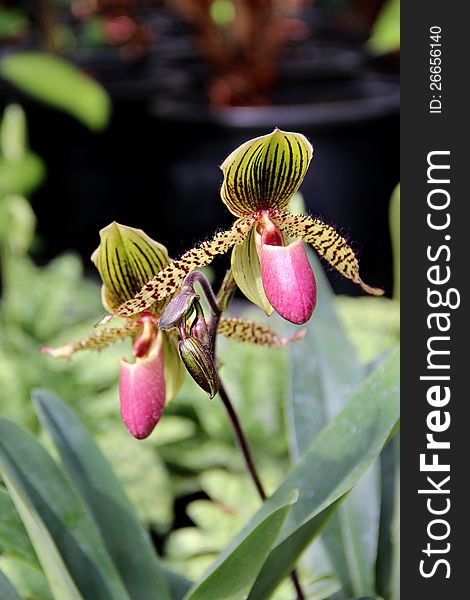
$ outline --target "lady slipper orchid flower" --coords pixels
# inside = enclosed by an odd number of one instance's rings
[[[148,309],[164,298],[175,294],[191,271],[209,264],[217,254],[223,254],[232,249],[232,272],[238,286],[246,296],[269,314],[274,310],[289,321],[299,324],[308,321],[315,307],[316,299],[315,279],[304,249],[303,240],[314,247],[317,253],[342,275],[359,285],[369,294],[382,295],[382,290],[367,286],[360,278],[358,261],[345,239],[330,226],[310,216],[293,214],[286,210],[292,198],[302,182],[313,156],[312,146],[303,135],[274,129],[273,133],[247,141],[228,156],[221,166],[224,178],[221,190],[222,201],[237,219],[231,229],[217,233],[213,238],[188,251],[178,260],[171,263],[143,286],[140,292],[131,300],[126,302],[115,312],[116,316],[130,317]]]
[[[69,358],[75,353],[82,350],[101,350],[119,340],[132,338],[134,363],[121,358],[120,367],[120,412],[126,427],[134,437],[141,439],[150,435],[161,416],[166,403],[172,399],[182,384],[184,371],[182,361],[193,378],[211,397],[217,392],[217,375],[213,366],[204,354],[205,346],[203,315],[199,315],[192,327],[193,334],[197,337],[179,340],[176,330],[164,330],[158,326],[159,317],[172,297],[168,296],[155,303],[147,310],[126,318],[121,326],[99,327],[82,341],[67,344],[59,348],[42,348],[43,352],[55,357]],[[125,302],[132,299],[147,281],[161,272],[171,264],[166,248],[146,235],[142,230],[124,226],[114,222],[100,231],[101,243],[91,257],[102,278],[102,301],[105,308],[112,313]],[[283,338],[264,326],[234,318],[223,319],[219,321],[218,332],[236,340],[274,347],[283,345],[299,337]],[[191,311],[192,301],[198,297],[195,293],[187,299],[180,298],[182,305],[181,312]]]
[[[123,358],[120,363],[120,410],[123,421],[132,435],[139,439],[147,437],[152,431],[160,418],[166,403],[176,394],[182,382],[183,369],[178,356],[177,339],[158,328],[158,318],[166,302],[154,303],[151,309],[127,320],[122,327],[104,328],[98,330],[80,342],[68,344],[58,349],[44,348],[43,352],[58,357],[69,357],[77,351],[86,349],[101,350],[120,339],[132,337],[134,362],[130,363]],[[102,281],[102,299],[104,307],[111,312],[124,302],[132,298],[147,280],[166,267],[170,262],[166,248],[146,235],[143,231],[124,226],[114,222],[100,231],[101,243],[91,257],[100,274]]]

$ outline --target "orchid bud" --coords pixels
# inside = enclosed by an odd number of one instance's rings
[[[197,314],[191,326],[190,331],[190,335],[195,338],[200,342],[207,348],[212,349],[212,341],[210,337],[209,331],[203,311],[199,303],[198,302],[196,308]]]
[[[218,391],[219,386],[219,382],[213,356],[209,348],[194,337],[187,337],[179,342],[179,353],[182,361],[188,372],[196,383],[213,398]]]

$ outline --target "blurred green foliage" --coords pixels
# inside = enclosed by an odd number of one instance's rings
[[[111,102],[107,93],[101,85],[65,59],[43,52],[30,51],[9,54],[0,61],[0,75],[23,92],[38,100],[61,110],[67,112],[93,130],[101,130],[108,124],[111,111]]]
[[[400,49],[400,0],[388,0],[384,5],[375,22],[369,39],[368,44],[372,51],[379,54],[397,51]]]

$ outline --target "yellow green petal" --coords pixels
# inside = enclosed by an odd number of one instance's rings
[[[165,332],[161,332],[163,340],[164,356],[164,371],[166,395],[166,402],[168,403],[177,393],[181,387],[184,381],[185,370],[178,353],[178,339],[176,335],[172,335]]]
[[[233,249],[231,259],[232,272],[235,280],[242,293],[252,302],[258,306],[269,315],[274,311],[267,298],[263,287],[261,269],[257,251],[255,238],[256,234],[254,227],[246,239],[240,244]]]
[[[101,243],[91,258],[100,273],[105,289],[102,295],[104,307],[112,311],[135,295],[145,283],[168,265],[170,261],[166,248],[152,239],[141,230],[125,226],[114,222],[100,231]]]
[[[122,327],[115,327],[98,329],[85,338],[77,342],[70,343],[58,348],[42,347],[41,352],[57,358],[69,358],[76,352],[84,350],[91,350],[100,351],[120,340],[136,335],[141,330],[141,324],[135,321],[127,324]]]
[[[306,333],[305,329],[300,330],[293,336],[289,338],[282,337],[270,328],[252,321],[247,321],[237,318],[221,318],[218,328],[218,333],[235,340],[242,342],[271,347],[279,347],[300,339]]]
[[[337,233],[334,228],[319,220],[306,215],[293,214],[281,211],[272,211],[271,217],[282,231],[292,237],[301,238],[315,249],[321,258],[325,260],[343,276],[358,284],[368,293],[374,295],[382,295],[384,290],[370,287],[361,280],[359,273],[359,263],[353,251],[349,246],[344,238]]]
[[[141,291],[131,300],[120,306],[114,315],[128,318],[136,314],[149,309],[156,302],[160,300],[167,300],[177,293],[188,274],[194,270],[209,265],[217,254],[224,254],[232,247],[243,242],[256,221],[256,217],[252,216],[237,220],[230,230],[218,232],[211,240],[206,241],[185,253],[179,260],[174,261],[144,285]]]
[[[302,182],[313,155],[313,148],[306,138],[301,134],[274,129],[273,133],[247,141],[228,156],[221,167],[224,174],[224,180],[221,190],[221,198],[231,212],[238,217],[247,215],[270,208],[284,210]]]

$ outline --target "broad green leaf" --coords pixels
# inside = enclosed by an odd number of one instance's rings
[[[13,586],[2,572],[0,570],[0,598],[3,600],[22,600],[21,598]]]
[[[53,596],[47,581],[46,577],[39,565],[35,566],[7,554],[5,555],[0,555],[0,569],[14,586],[20,596],[28,600],[54,600]]]
[[[317,283],[317,306],[307,326],[307,333],[301,340],[288,346],[289,368],[289,382],[288,389],[292,390],[288,396],[287,407],[289,430],[289,441],[293,458],[297,461],[303,454],[324,426],[328,422],[342,409],[364,378],[365,368],[359,361],[355,351],[336,313],[334,305],[335,298],[319,260],[311,250],[307,249],[308,254]]]
[[[376,459],[397,423],[399,412],[398,377],[399,365],[399,351],[394,351],[367,379],[343,410],[318,435],[300,461],[292,470],[278,489],[254,517],[259,520],[269,508],[271,502],[275,502],[279,495],[285,495],[290,490],[299,489],[299,500],[291,511],[274,550],[267,562],[270,568],[263,568],[253,590],[274,590],[284,573],[285,565],[293,563],[320,529],[315,523],[321,516],[322,512],[347,493],[365,473]],[[277,549],[291,537],[284,553]],[[266,598],[253,592],[251,598]],[[298,536],[303,540],[297,541]]]
[[[130,503],[122,486],[116,477],[107,461],[84,426],[69,408],[54,396],[44,391],[33,392],[33,398],[42,424],[51,435],[58,450],[65,469],[93,517],[111,557],[130,595],[133,600],[152,600],[157,596],[163,600],[170,598],[167,584],[148,535],[138,519],[136,512]],[[146,485],[143,477],[141,485]]]
[[[375,463],[350,492],[344,502],[322,532],[322,540],[342,585],[342,591],[347,598],[360,594],[373,594],[375,590],[375,570],[377,555],[380,511],[379,490],[379,473]]]
[[[22,519],[55,597],[71,599],[92,598],[98,600],[130,600],[128,595],[104,547],[101,539],[86,509],[56,464],[34,437],[12,422],[0,419],[0,471],[12,499]]]
[[[398,439],[394,446],[396,469],[395,475],[394,498],[394,509],[391,526],[392,555],[390,581],[389,587],[391,600],[400,600],[400,534],[401,530],[400,525],[400,445]]]
[[[400,438],[398,432],[385,448],[381,456],[382,486],[382,499],[378,559],[376,568],[377,572],[377,590],[383,597],[395,600],[399,600],[399,561],[400,521],[399,488],[400,484],[399,472],[400,448]]]
[[[392,243],[394,275],[393,292],[393,298],[396,300],[400,300],[400,185],[397,185],[393,193],[391,198],[389,212],[390,234]]]
[[[4,490],[0,488],[0,554],[5,553],[20,558],[28,563],[39,566],[35,553],[30,540],[16,509],[8,493]]]
[[[283,579],[287,577],[296,566],[299,557],[311,542],[321,531],[325,525],[338,508],[344,498],[340,498],[296,530],[294,534],[284,539],[275,546],[269,555],[260,572],[248,597],[251,600],[263,600],[271,597],[271,595]]]
[[[38,100],[69,113],[93,130],[103,129],[107,125],[110,115],[110,100],[102,86],[71,64],[63,59],[49,54],[38,52],[21,52],[6,56],[0,63],[0,75],[25,93]]]
[[[294,457],[301,455],[326,424],[342,409],[365,376],[365,368],[360,362],[335,310],[335,298],[320,263],[313,253],[309,252],[310,258],[317,282],[317,307],[307,327],[307,335],[297,344],[292,344],[289,349],[292,392],[287,405],[290,424],[290,437]],[[371,593],[373,589],[379,518],[378,471],[374,466],[349,495],[322,532],[322,540],[343,586],[344,593],[349,596],[360,593]]]
[[[292,506],[293,500],[271,508],[248,534],[238,539],[236,545],[227,555],[216,561],[205,577],[192,588],[184,600],[238,600],[245,597],[269,553],[279,533]]]
[[[9,491],[11,497],[20,515],[38,556],[52,592],[57,598],[66,597],[72,600],[84,600],[74,583],[64,563],[52,536],[37,513],[22,493],[16,482],[10,480],[7,474],[8,470],[0,454],[0,471]]]

